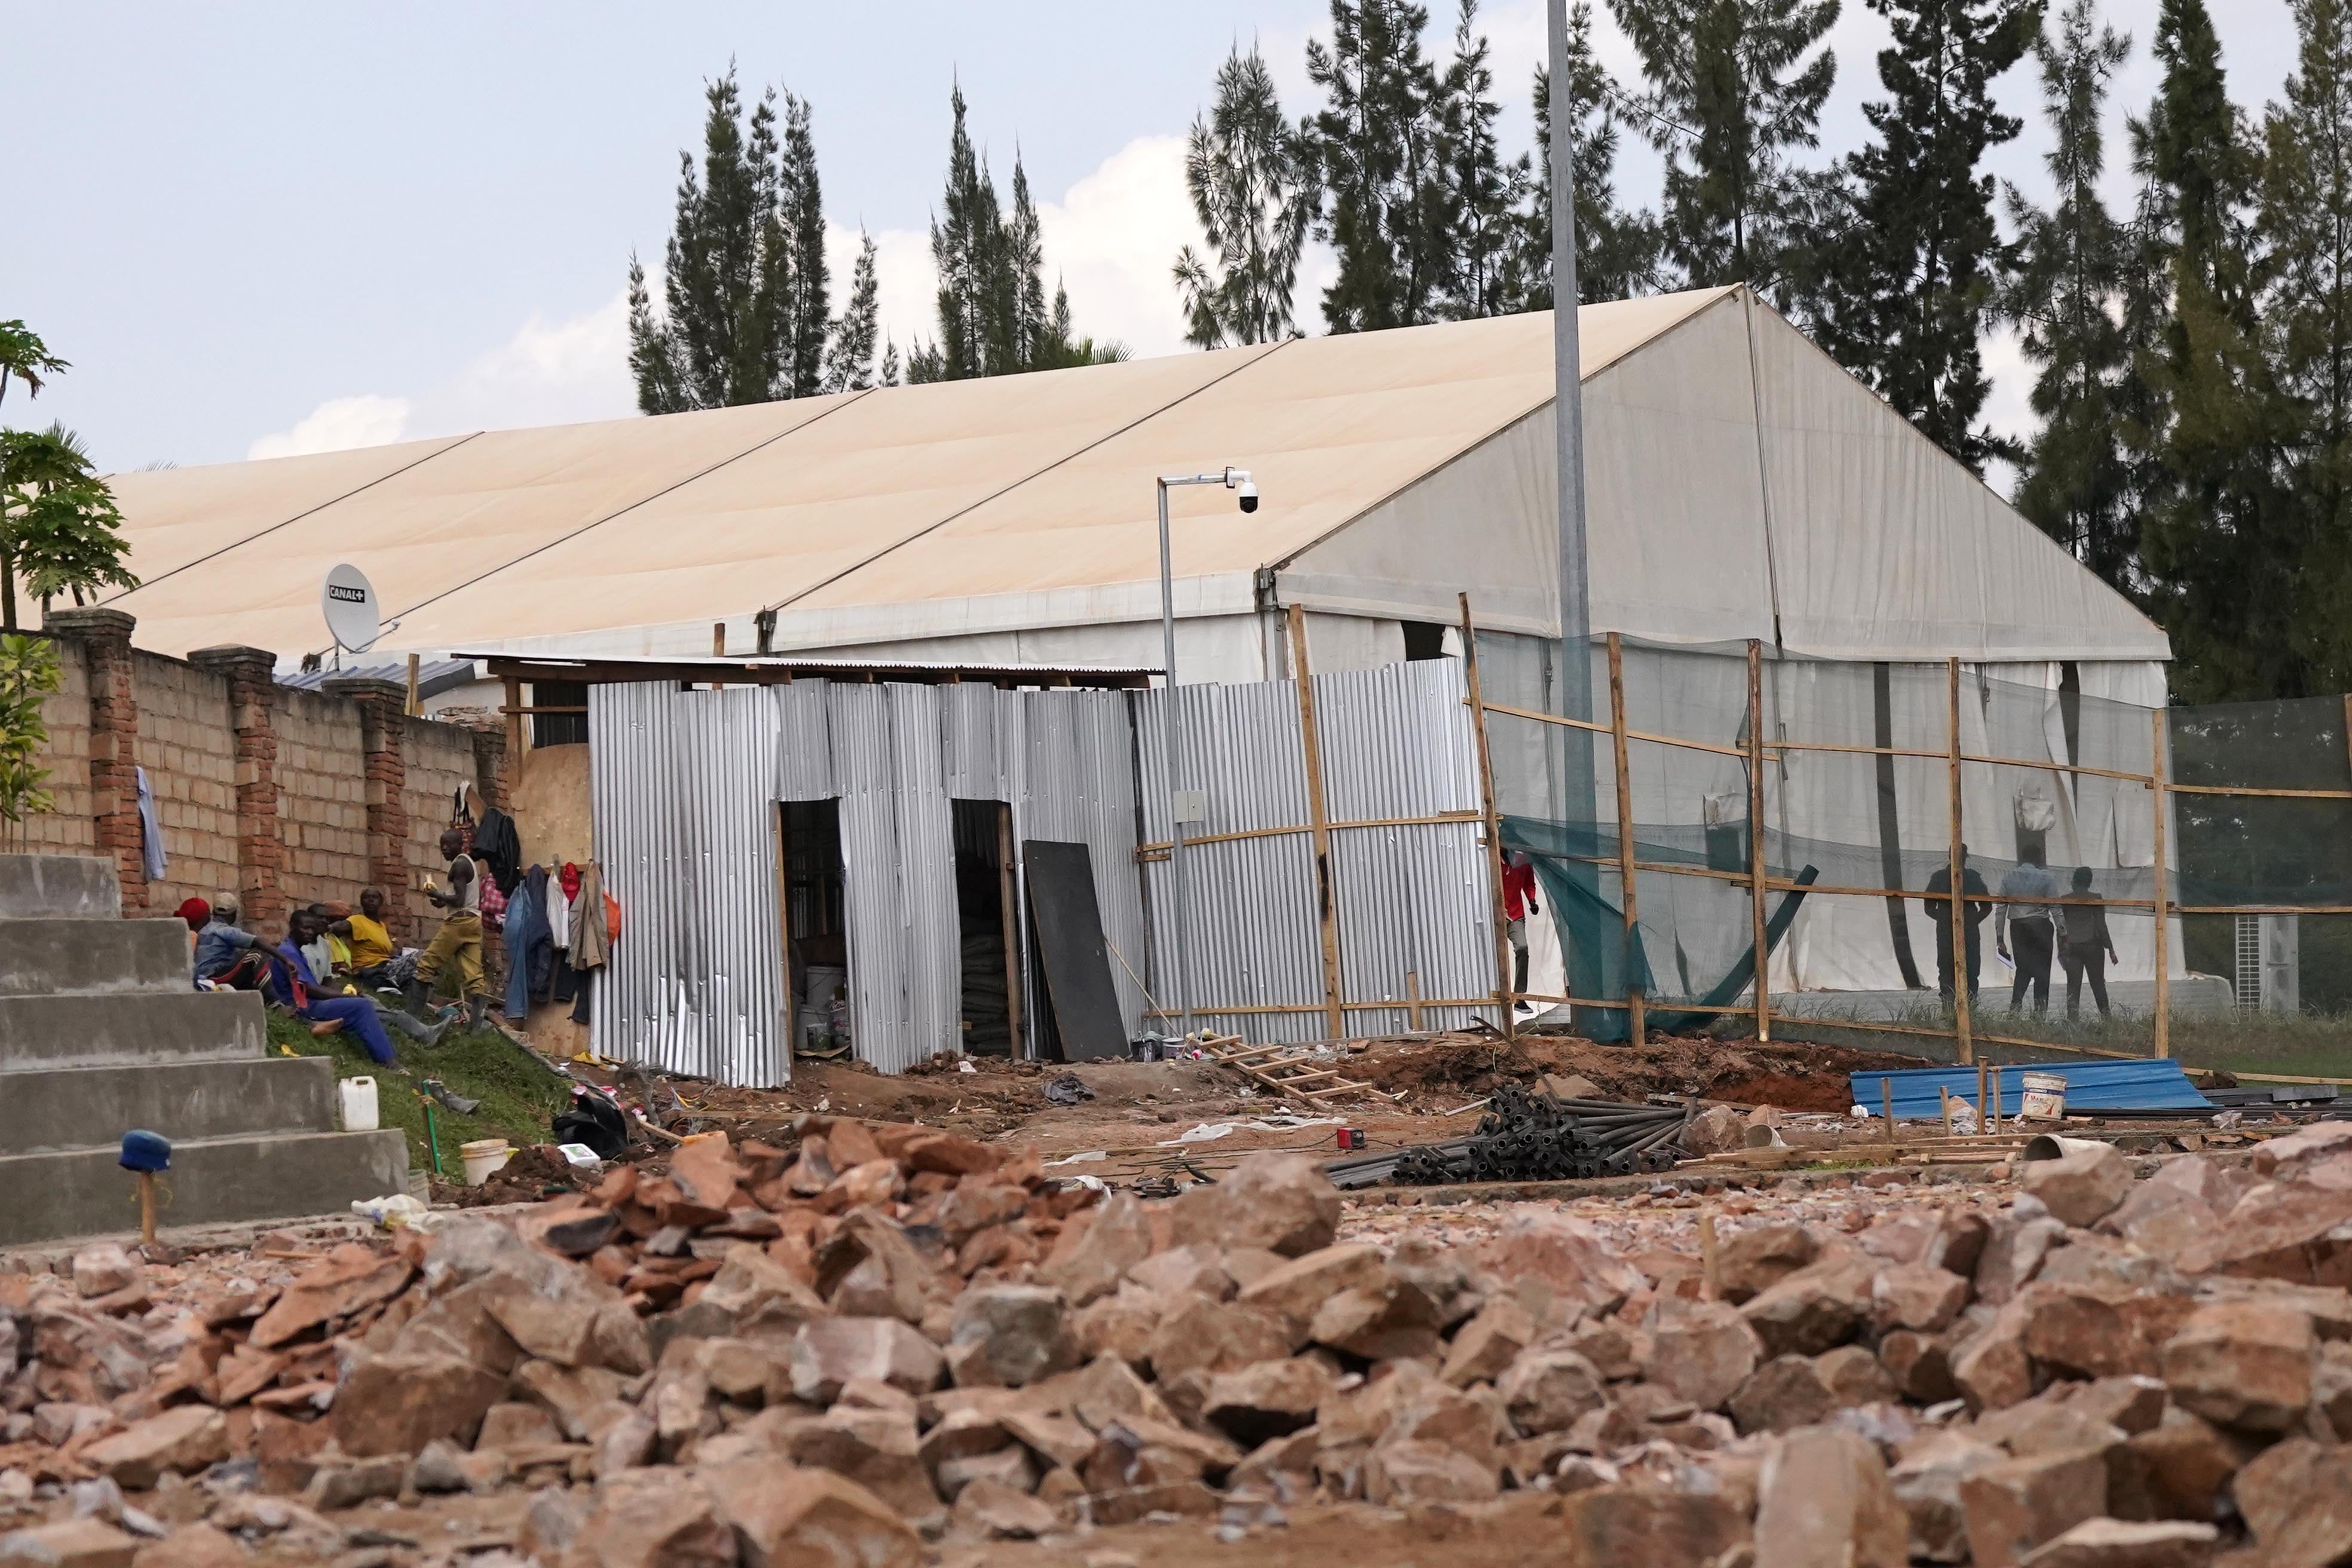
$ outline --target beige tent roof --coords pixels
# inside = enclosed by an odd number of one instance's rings
[[[1400,515],[1398,497],[1454,497],[1412,515],[1448,538],[1429,569],[1458,572],[1488,513],[1511,513],[1486,558],[1508,583],[1539,588],[1548,501],[1529,422],[1553,396],[1549,312],[1384,332],[1326,337],[1097,367],[572,426],[489,433],[353,452],[125,476],[117,482],[142,586],[111,601],[140,617],[139,643],[172,653],[229,641],[268,647],[289,660],[327,644],[317,599],[327,569],[349,560],[375,583],[391,631],[382,647],[634,653],[699,651],[713,622],[776,612],[778,648],[838,646],[1024,626],[1083,626],[1157,613],[1153,474],[1237,464],[1254,471],[1265,500],[1246,516],[1220,490],[1174,491],[1176,565],[1189,615],[1248,609],[1259,569],[1283,565],[1286,603],[1297,567],[1333,557],[1332,539],[1363,519]],[[1587,383],[1727,300],[1740,292],[1716,289],[1583,308],[1579,317]],[[1698,346],[1671,356],[1683,378],[1749,390],[1748,360]],[[1636,415],[1629,429],[1643,449],[1633,488],[1675,475],[1677,453]],[[1450,598],[1451,584],[1428,583],[1422,596]],[[2135,616],[2134,637],[2161,637]]]

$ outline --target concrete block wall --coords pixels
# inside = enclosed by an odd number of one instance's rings
[[[53,770],[58,810],[34,819],[29,840],[36,848],[94,855],[114,862],[125,916],[167,913],[189,894],[210,899],[223,889],[237,889],[248,926],[274,933],[294,904],[352,900],[370,883],[387,888],[394,930],[412,942],[428,934],[422,876],[442,870],[434,846],[459,783],[473,783],[493,805],[506,802],[504,736],[405,715],[404,689],[388,681],[335,680],[320,694],[277,685],[268,651],[237,647],[201,649],[184,661],[133,649],[134,617],[114,609],[53,610],[44,630],[58,643],[64,687],[46,706],[51,735],[37,765]],[[133,769],[144,768],[156,800],[169,863],[165,878],[152,884],[143,878]]]
[[[236,784],[236,745],[231,724],[227,686],[219,677],[178,660],[134,649],[131,660],[131,695],[137,716],[136,765],[145,769],[163,830],[168,862],[165,878],[145,886],[145,906],[150,912],[169,912],[189,895],[210,899],[217,890],[240,885]]]
[[[351,700],[293,689],[282,689],[275,719],[278,750],[276,772],[284,848],[283,883],[289,907],[321,901],[355,901],[358,889],[372,883],[366,779],[358,761],[363,755],[362,725],[358,706]]]
[[[95,853],[96,842],[90,795],[90,694],[88,665],[80,644],[56,642],[61,677],[60,689],[43,702],[43,717],[48,738],[46,751],[38,764],[51,773],[43,787],[52,795],[56,810],[29,818],[21,847],[32,853],[88,856]]]

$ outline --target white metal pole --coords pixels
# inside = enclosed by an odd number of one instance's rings
[[[1163,636],[1163,693],[1162,767],[1170,810],[1171,913],[1168,935],[1171,972],[1168,981],[1179,1008],[1182,1034],[1189,1038],[1193,1030],[1184,958],[1182,925],[1185,916],[1183,866],[1184,824],[1179,817],[1177,764],[1181,753],[1181,722],[1178,702],[1168,483],[1163,477],[1156,481]]]

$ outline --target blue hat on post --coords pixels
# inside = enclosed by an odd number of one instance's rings
[[[135,1130],[123,1134],[119,1160],[121,1167],[136,1173],[150,1173],[165,1171],[170,1168],[172,1147],[170,1142],[160,1134],[148,1131]]]

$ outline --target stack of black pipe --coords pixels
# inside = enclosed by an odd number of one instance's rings
[[[1679,1140],[1696,1103],[1631,1103],[1583,1099],[1561,1099],[1508,1085],[1493,1095],[1475,1131],[1469,1138],[1406,1149],[1399,1153],[1330,1163],[1327,1169],[1342,1187],[1384,1179],[1412,1184],[1584,1179],[1668,1169],[1681,1153]]]

